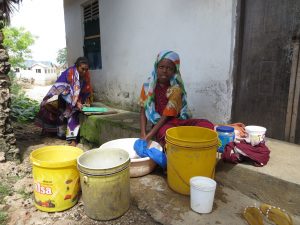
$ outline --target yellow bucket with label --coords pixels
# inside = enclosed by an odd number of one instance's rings
[[[167,164],[167,179],[169,187],[175,191],[182,194],[189,195],[190,193],[190,179],[195,176],[204,176],[214,179],[218,143],[219,144],[217,132],[214,131],[207,128],[192,126],[179,126],[177,127],[171,128],[166,131],[166,142]]]
[[[77,159],[83,152],[80,148],[69,146],[48,146],[34,150],[30,155],[30,159],[32,163],[32,171],[34,183],[34,200],[36,208],[42,211],[51,212],[62,211],[72,207],[77,203],[79,195],[80,187],[79,173],[77,169]]]

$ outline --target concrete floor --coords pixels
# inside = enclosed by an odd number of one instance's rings
[[[222,162],[218,162],[217,169],[216,179],[224,185],[238,190],[250,197],[284,208],[294,214],[300,216],[300,163],[300,145],[293,144],[273,139],[267,138],[266,143],[271,152],[269,162],[263,167],[255,167],[251,165],[243,164],[234,165]]]
[[[162,224],[232,224],[234,225],[247,224],[243,218],[242,213],[245,207],[259,205],[263,202],[285,209],[294,217],[294,224],[300,224],[300,169],[299,165],[300,159],[300,146],[277,140],[267,138],[266,143],[271,152],[269,161],[267,165],[263,167],[255,167],[251,165],[241,164],[236,165],[224,162],[220,160],[216,168],[216,174],[215,178],[218,183],[216,193],[213,211],[209,214],[199,214],[191,210],[189,197],[178,194],[169,189],[165,176],[161,170],[143,177],[131,179],[131,191],[132,199],[139,209],[144,210],[156,221]],[[97,134],[97,142],[101,143],[118,138],[139,137],[139,114],[131,112],[121,111],[117,114],[113,115],[84,117],[84,121],[93,132]],[[83,133],[83,138],[90,138],[87,136]],[[266,219],[265,224],[271,224]]]
[[[138,207],[139,209],[144,210],[156,221],[162,224],[168,225],[191,224],[211,225],[213,224],[238,225],[247,224],[246,220],[243,218],[242,214],[246,206],[259,206],[261,202],[247,196],[236,190],[229,188],[219,183],[218,182],[212,212],[208,214],[199,214],[190,209],[190,196],[185,196],[172,191],[168,186],[166,179],[166,175],[162,175],[162,171],[156,170],[154,173],[140,178],[131,178],[131,193],[132,199]],[[294,224],[300,224],[300,220],[299,216],[293,216]],[[272,224],[265,218],[265,224]]]

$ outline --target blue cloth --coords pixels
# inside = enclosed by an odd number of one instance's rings
[[[149,157],[153,160],[161,167],[164,169],[165,169],[167,165],[167,161],[165,153],[156,148],[152,147],[153,148],[147,148],[147,141],[142,139],[139,139],[135,141],[134,145],[134,149],[139,156],[143,158],[145,157]]]
[[[148,157],[147,152],[146,154],[147,150],[147,143],[146,141],[142,139],[139,139],[135,141],[134,145],[134,149],[136,152],[141,158]]]

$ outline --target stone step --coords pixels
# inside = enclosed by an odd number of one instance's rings
[[[239,164],[236,165],[219,161],[216,168],[216,175],[215,179],[221,184],[227,187],[237,190],[246,195],[252,198],[283,208],[296,215],[300,215],[300,145],[292,144],[285,142],[272,139],[267,139],[266,144],[271,149],[270,159],[267,165],[263,167],[255,167],[251,165]],[[125,111],[119,110],[119,114],[105,115],[81,116],[81,129],[80,134],[83,141],[93,145],[93,147],[99,147],[101,144],[114,139],[123,138],[139,137],[139,113]]]
[[[218,162],[216,170],[216,180],[228,187],[236,189],[249,196],[271,204],[276,205],[289,211],[296,215],[300,215],[300,145],[293,144],[273,139],[267,138],[266,143],[270,150],[270,159],[267,165],[263,167],[255,167],[251,165],[241,164],[234,165],[234,164],[225,163],[221,161]]]
[[[93,115],[89,116],[81,115],[80,120],[81,125],[80,132],[80,136],[81,140],[85,143],[89,143],[93,147],[98,147],[102,144],[106,142],[114,139],[125,138],[136,138],[140,136],[139,125],[139,114],[133,112],[119,111],[119,114],[105,115]]]

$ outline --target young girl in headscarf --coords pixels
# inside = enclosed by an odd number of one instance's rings
[[[92,89],[90,83],[90,79],[88,61],[85,57],[79,57],[76,61],[74,65],[70,67],[62,73],[55,83],[51,88],[42,101],[40,109],[36,119],[36,124],[41,127],[43,133],[50,132],[55,132],[60,138],[65,136],[69,144],[75,146],[77,143],[77,136],[79,132],[79,114],[84,104],[90,104],[92,99]],[[58,96],[58,100],[49,102],[47,101],[56,95]],[[66,123],[67,127],[67,131],[63,129]]]
[[[215,125],[211,122],[205,119],[191,119],[191,115],[187,106],[187,97],[183,81],[179,70],[180,62],[179,55],[173,51],[162,51],[157,56],[152,73],[147,82],[143,84],[140,97],[140,104],[141,108],[140,115],[141,138],[149,141],[154,137],[163,147],[165,144],[165,137],[167,129],[178,126],[196,126],[214,129]],[[239,130],[242,136],[244,132],[243,124],[238,123],[230,125]],[[153,126],[149,132],[146,131],[147,119],[151,122]]]

